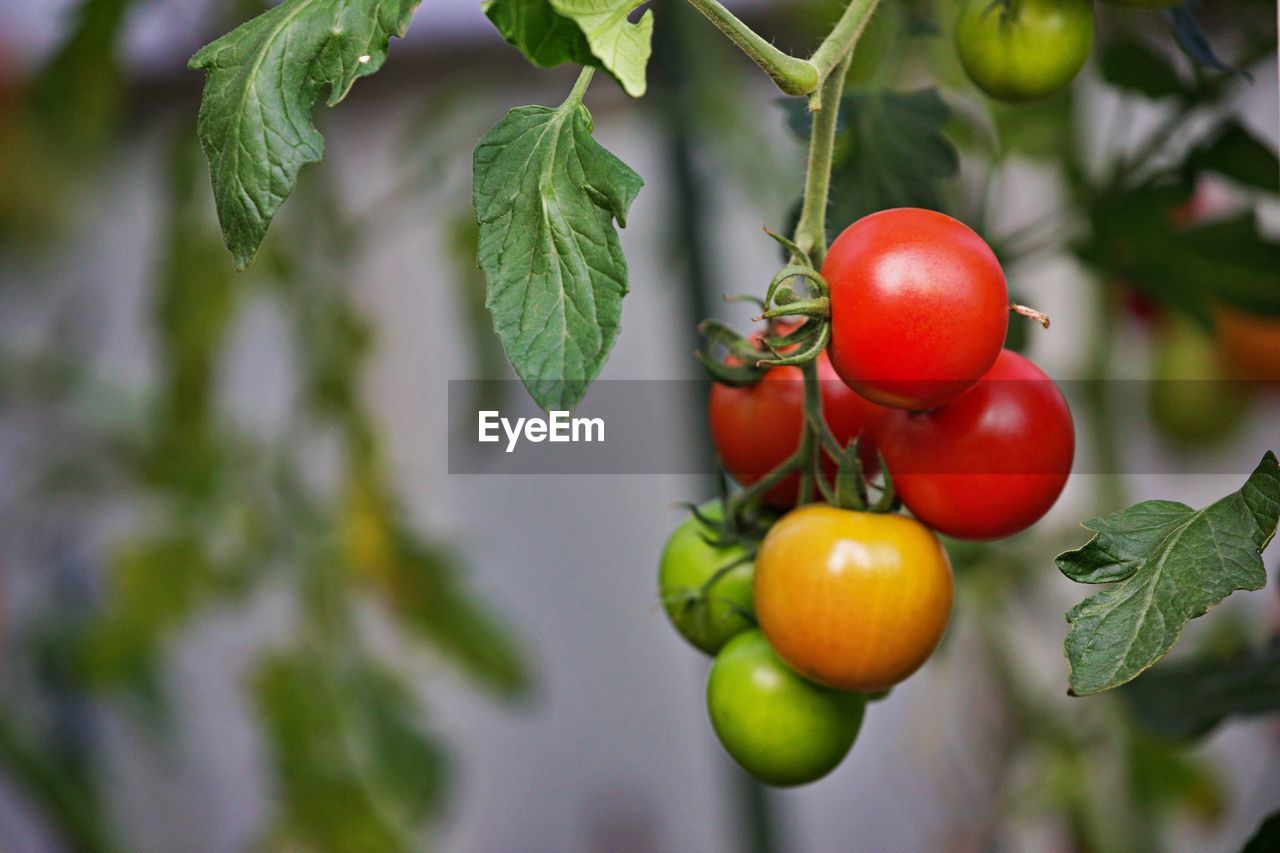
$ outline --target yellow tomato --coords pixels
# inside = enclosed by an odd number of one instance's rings
[[[900,515],[871,514],[812,504],[792,511],[775,524],[759,547],[753,587],[758,624],[779,656],[799,674],[835,689],[871,692],[891,687],[915,672],[934,651],[948,624],[953,595],[952,572],[946,553],[934,535],[919,522]]]

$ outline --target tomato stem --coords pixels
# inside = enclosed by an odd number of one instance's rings
[[[590,66],[584,66],[567,98],[561,105],[561,110],[581,105],[587,89],[591,81],[595,71],[594,67]]]
[[[1045,329],[1050,328],[1050,317],[1046,314],[1030,307],[1014,303],[1010,303],[1010,310],[1017,314],[1031,319],[1037,322]]]
[[[805,187],[800,218],[795,229],[794,242],[812,261],[815,267],[820,269],[826,252],[825,221],[839,108],[846,75],[852,55],[850,50],[842,58],[823,83],[818,95],[818,109],[813,115]]]
[[[690,4],[707,18],[751,59],[766,72],[784,94],[797,96],[811,93],[819,87],[821,80],[819,70],[810,61],[792,56],[780,50],[759,35],[716,0],[689,0]]]
[[[848,60],[878,4],[879,0],[851,0],[833,29],[820,45],[809,60],[815,66],[824,83],[843,64],[846,69]],[[822,104],[815,105],[820,109]],[[839,71],[841,77],[844,71]]]

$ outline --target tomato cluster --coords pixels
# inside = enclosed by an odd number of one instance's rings
[[[711,432],[724,468],[748,490],[737,497],[703,506],[674,532],[661,558],[660,591],[671,622],[689,642],[715,658],[708,678],[707,703],[713,727],[728,752],[747,770],[771,785],[796,785],[819,779],[844,759],[856,736],[867,700],[909,677],[934,653],[946,629],[952,605],[952,571],[936,531],[959,539],[994,540],[1025,530],[1049,510],[1065,485],[1074,454],[1074,429],[1066,400],[1055,384],[1027,358],[1004,348],[1010,305],[1003,271],[988,245],[967,226],[938,212],[905,208],[878,212],[853,224],[832,244],[819,275],[827,289],[819,322],[828,323],[808,376],[795,364],[768,367],[764,340],[755,337],[764,371],[753,384],[714,384],[709,405]],[[817,432],[814,398],[821,401],[824,441],[844,447],[844,453],[827,452],[811,475],[828,480],[857,478],[857,490],[820,488],[816,504],[799,494],[800,444]],[[866,493],[878,472],[884,501],[870,509],[863,498],[850,508],[842,496]],[[747,525],[737,515],[747,507],[756,513]],[[899,502],[910,514],[893,513]]]

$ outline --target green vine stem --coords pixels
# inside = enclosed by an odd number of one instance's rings
[[[817,69],[822,81],[826,81],[843,61],[845,70],[855,47],[880,0],[851,0],[834,28],[810,58],[810,63]],[[821,108],[821,104],[811,104],[811,109]],[[839,76],[843,77],[843,72],[839,72]]]
[[[852,56],[851,50],[844,55],[824,82],[819,93],[819,108],[813,115],[807,172],[801,214],[795,231],[794,242],[813,262],[820,269],[826,253],[825,223],[839,106],[843,91],[846,75]]]
[[[808,60],[798,58],[778,49],[763,38],[716,0],[689,0],[690,4],[705,16],[765,72],[785,95],[811,95],[810,109],[816,111],[822,108],[822,98],[818,94],[826,81],[833,76],[842,76],[854,48],[880,0],[851,0],[834,27]]]
[[[716,0],[689,0],[690,4],[705,16],[749,57],[766,72],[783,93],[797,96],[809,94],[819,87],[822,75],[814,64],[781,51],[763,38]]]

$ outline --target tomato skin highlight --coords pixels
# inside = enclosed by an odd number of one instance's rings
[[[901,515],[874,514],[808,504],[787,514],[772,527],[757,552],[754,592],[758,624],[778,655],[800,675],[832,688],[870,693],[887,689],[907,678],[927,660],[941,639],[949,619],[953,595],[952,573],[948,557],[935,536],[919,522]]]
[[[922,522],[940,533],[960,539],[987,540],[1006,537],[1033,525],[1054,505],[1068,478],[1074,457],[1074,427],[1068,404],[1056,384],[1031,361],[1006,349],[980,383],[954,403],[929,413],[892,412],[886,419],[883,453],[896,490],[904,505]]]
[[[800,444],[804,421],[804,394],[802,369],[794,366],[773,367],[754,385],[737,387],[716,383],[712,386],[708,407],[708,416],[713,443],[725,469],[740,485],[749,486],[787,459]],[[843,382],[832,366],[827,354],[823,351],[816,360],[824,417],[837,440],[844,445],[860,434],[863,438],[860,455],[865,471],[870,475],[878,470],[876,432],[885,410],[855,393]],[[771,506],[785,509],[796,505],[799,476],[793,473],[766,492],[763,500]],[[834,481],[835,467],[825,455],[822,460],[830,482]]]
[[[1094,20],[1091,0],[1014,0],[1009,12],[987,0],[967,0],[957,22],[954,39],[958,57],[971,80],[989,96],[1011,102],[1023,102],[1042,98],[1067,85],[1078,73],[1092,50]]]
[[[660,559],[659,574],[659,591],[665,612],[678,633],[693,646],[707,654],[713,655],[736,634],[751,628],[753,565],[742,546],[737,544],[721,547],[709,543],[703,536],[712,532],[696,517],[691,515],[680,524],[668,539]],[[718,521],[722,513],[719,501],[711,501],[698,508],[704,517]],[[709,583],[705,598],[699,601],[693,597]],[[713,575],[731,565],[725,572],[712,582]]]
[[[778,658],[761,632],[753,630],[737,635],[718,654],[710,670],[707,683],[707,707],[713,727],[724,749],[747,771],[761,781],[774,786],[795,786],[815,781],[833,770],[846,757],[860,729],[865,707],[865,697],[857,693],[834,691],[799,677]]]
[[[832,244],[821,271],[831,291],[831,363],[840,377],[862,396],[884,406],[926,411],[956,399],[981,378],[999,355],[1007,333],[1009,300],[1004,274],[991,248],[966,225],[944,214],[916,208],[898,208],[872,214],[850,225]]]

